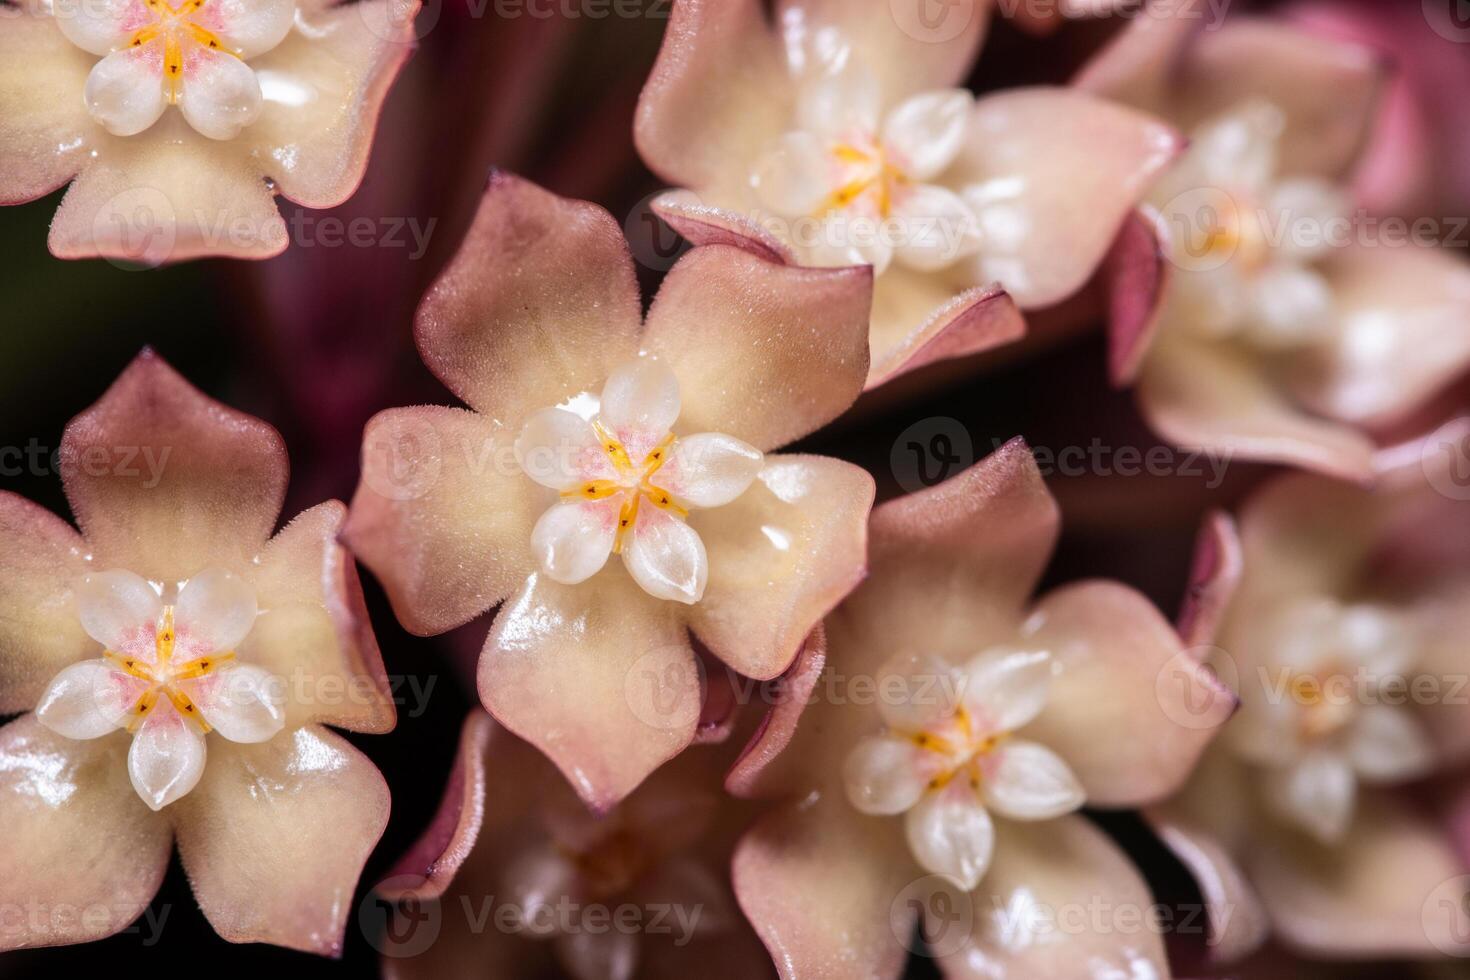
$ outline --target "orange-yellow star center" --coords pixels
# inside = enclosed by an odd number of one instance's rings
[[[208,675],[236,657],[233,652],[211,653],[175,665],[173,658],[176,637],[173,606],[165,606],[155,633],[155,659],[151,663],[133,656],[106,650],[102,656],[124,673],[148,684],[129,710],[128,732],[134,732],[153,711],[162,696],[166,696],[182,717],[192,719],[205,734],[211,729],[194,703],[178,686],[179,681],[194,679]]]
[[[626,449],[613,433],[595,419],[592,424],[601,441],[602,448],[618,477],[614,479],[595,479],[586,481],[574,489],[562,492],[564,497],[578,497],[589,500],[603,500],[619,494],[625,494],[613,548],[614,553],[621,553],[625,534],[635,525],[641,501],[670,512],[681,518],[687,517],[688,509],[676,500],[672,493],[654,482],[653,478],[666,461],[676,439],[671,433],[648,452],[640,464],[635,465]]]

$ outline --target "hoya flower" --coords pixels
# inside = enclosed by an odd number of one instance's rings
[[[393,409],[376,416],[365,433],[363,473],[345,534],[383,583],[401,623],[415,634],[443,633],[502,603],[479,660],[478,685],[482,702],[501,723],[551,756],[590,804],[609,807],[692,740],[701,713],[694,641],[744,676],[765,679],[782,674],[819,620],[862,575],[873,480],[856,467],[823,457],[769,453],[834,418],[858,396],[866,370],[867,269],[813,270],[785,266],[725,245],[696,249],[671,269],[644,319],[629,251],[613,218],[596,206],[563,200],[512,176],[495,174],[467,241],[419,310],[416,338],[427,365],[474,410],[434,407]]]
[[[742,839],[733,861],[737,897],[785,976],[899,976],[919,906],[933,914],[923,934],[947,977],[1154,976],[1168,973],[1158,933],[1102,923],[1081,930],[1061,921],[1067,909],[1100,903],[1123,914],[1151,904],[1146,884],[1111,840],[1076,811],[1080,807],[1129,807],[1161,799],[1175,791],[1235,704],[1201,665],[1186,655],[1172,626],[1142,596],[1117,582],[1083,581],[1030,601],[1057,534],[1057,511],[1027,446],[1017,439],[949,482],[878,507],[871,518],[871,576],[826,619],[826,655],[803,657],[788,679],[789,691],[728,778],[733,791],[785,799]]]
[[[0,8],[0,204],[24,204],[72,182],[52,224],[49,249],[60,258],[114,257],[154,264],[211,255],[266,259],[286,249],[286,228],[273,199],[277,193],[304,207],[329,208],[349,198],[362,178],[380,107],[412,46],[417,0],[378,0],[340,5],[324,0],[26,0]]]
[[[604,815],[593,815],[552,765],[477,709],[467,721],[445,799],[434,821],[377,891],[387,899],[426,904],[390,930],[384,944],[383,973],[388,979],[565,976],[580,980],[629,980],[633,977],[705,976],[743,980],[774,976],[770,959],[738,910],[729,880],[730,852],[752,809],[722,797],[719,760],[700,757],[722,749],[703,746],[658,771],[623,802]]]
[[[1272,929],[1290,948],[1324,959],[1435,955],[1461,943],[1463,923],[1434,914],[1442,886],[1467,870],[1448,833],[1419,810],[1400,786],[1463,761],[1470,750],[1470,707],[1465,704],[1465,630],[1470,591],[1464,496],[1453,465],[1463,462],[1470,426],[1462,423],[1425,442],[1383,451],[1376,458],[1377,485],[1371,490],[1313,475],[1287,475],[1260,489],[1241,512],[1238,536],[1228,518],[1215,517],[1208,528],[1190,636],[1197,650],[1238,693],[1242,707],[1179,796],[1152,810],[1150,819],[1199,882],[1210,908],[1215,957],[1227,962],[1253,950]]]
[[[1079,85],[1156,112],[1191,135],[1190,149],[1151,193],[1149,214],[1125,236],[1113,304],[1113,374],[1119,384],[1136,381],[1139,407],[1166,440],[1246,458],[1287,462],[1348,478],[1370,473],[1375,436],[1398,425],[1419,426],[1413,415],[1470,366],[1470,270],[1460,258],[1362,212],[1352,193],[1351,177],[1367,139],[1384,73],[1382,61],[1366,48],[1325,39],[1284,24],[1242,17],[1213,30],[1195,31],[1203,0],[1176,0],[1129,28],[1085,70]]]
[[[142,353],[97,404],[69,424],[60,451],[65,489],[82,533],[22,497],[0,493],[0,523],[7,543],[0,573],[0,711],[27,712],[0,729],[0,812],[8,829],[2,901],[11,908],[82,909],[88,914],[13,917],[2,933],[5,948],[97,940],[127,927],[154,897],[175,844],[205,915],[223,937],[234,942],[266,942],[324,954],[338,953],[357,876],[387,823],[389,792],[375,766],[323,723],[363,732],[389,731],[396,716],[352,562],[335,540],[346,510],[335,501],[309,509],[272,536],[287,482],[286,449],[269,425],[205,398],[151,352]]]
[[[872,264],[874,276],[869,386],[935,360],[971,353],[1018,337],[1024,328],[1016,310],[1050,307],[1077,292],[1091,276],[1129,211],[1181,146],[1174,131],[1150,117],[1079,91],[1057,88],[1020,89],[976,99],[961,86],[975,60],[988,20],[988,4],[952,4],[934,11],[908,0],[782,0],[770,25],[758,0],[678,0],[672,13],[660,57],[641,97],[635,129],[637,145],[648,166],[681,189],[659,196],[653,207],[680,233],[696,243],[733,242],[779,261],[814,266]]]

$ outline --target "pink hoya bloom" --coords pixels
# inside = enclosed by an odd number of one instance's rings
[[[1073,295],[1093,273],[1127,214],[1181,145],[1173,130],[1151,118],[1080,91],[1032,87],[977,99],[961,86],[976,58],[990,12],[986,2],[929,6],[918,0],[782,0],[768,25],[760,0],[680,0],[675,5],[658,62],[642,94],[635,129],[636,144],[651,169],[682,188],[659,197],[654,208],[680,233],[696,243],[731,242],[783,262],[814,266],[870,265],[874,271],[869,387],[934,360],[971,353],[1018,337],[1024,328],[1016,307],[1036,310]]]
[[[0,814],[7,829],[1,901],[22,914],[8,917],[0,941],[7,948],[87,941],[116,933],[138,916],[160,887],[174,840],[204,913],[222,936],[234,942],[268,942],[323,954],[338,952],[357,876],[388,820],[389,791],[373,764],[322,723],[368,733],[391,730],[395,713],[353,565],[335,539],[346,509],[334,501],[307,510],[271,537],[288,480],[285,447],[271,426],[205,398],[150,351],[142,353],[98,402],[68,425],[60,451],[65,489],[82,534],[24,498],[0,493],[0,522],[7,545],[0,563],[0,712],[29,712],[0,729]]]
[[[1127,807],[1161,799],[1176,790],[1234,705],[1202,666],[1186,655],[1173,628],[1142,596],[1119,583],[1084,581],[1030,600],[1056,538],[1058,513],[1026,444],[1016,439],[957,478],[878,507],[871,517],[871,576],[826,620],[827,654],[801,660],[790,678],[790,699],[778,706],[729,779],[731,790],[790,800],[755,824],[736,850],[733,879],[742,906],[786,977],[898,977],[920,905],[932,913],[923,930],[947,977],[1150,976],[1168,973],[1158,931],[1122,927],[1124,914],[1141,923],[1151,902],[1147,887],[1120,849],[1076,811],[1082,806]],[[1120,916],[1116,922],[1078,930],[1072,912],[1099,903]]]
[[[365,433],[363,474],[345,533],[382,582],[404,627],[423,635],[445,632],[502,603],[479,661],[481,700],[500,722],[550,755],[591,805],[606,809],[692,741],[701,710],[694,640],[743,675],[764,679],[783,673],[821,617],[862,576],[873,481],[855,466],[822,457],[768,453],[835,418],[857,397],[865,374],[869,269],[808,270],[780,265],[727,245],[696,249],[671,269],[644,320],[630,253],[613,218],[597,206],[565,200],[509,175],[495,174],[459,256],[426,297],[416,326],[425,363],[474,410],[430,406],[389,410],[376,416]]]
[[[263,259],[281,253],[289,242],[274,200],[277,192],[306,207],[331,208],[350,197],[363,175],[378,114],[390,85],[410,52],[418,0],[376,0],[337,4],[324,0],[26,0],[0,8],[0,204],[19,204],[41,197],[74,180],[53,221],[48,245],[61,258],[114,257],[154,264],[211,255]]]
[[[607,814],[594,815],[545,758],[476,710],[467,720],[444,802],[432,825],[379,888],[384,898],[426,904],[413,915],[418,925],[397,926],[384,946],[383,973],[388,980],[568,975],[576,980],[700,977],[752,980],[775,975],[769,957],[739,912],[729,881],[729,858],[738,833],[748,822],[751,807],[729,801],[719,784],[723,768],[702,756],[719,749],[701,746],[663,768]]]
[[[1393,231],[1360,210],[1350,191],[1352,172],[1367,141],[1385,65],[1371,50],[1315,36],[1282,23],[1240,17],[1216,29],[1198,30],[1203,0],[1171,0],[1124,31],[1083,73],[1078,85],[1156,112],[1190,134],[1190,149],[1153,189],[1144,217],[1126,235],[1113,308],[1113,374],[1117,383],[1137,382],[1139,406],[1155,429],[1170,441],[1247,458],[1286,462],[1348,477],[1370,474],[1375,433],[1405,421],[1470,365],[1470,270],[1460,257]]]
[[[1210,906],[1215,957],[1228,962],[1254,949],[1272,928],[1291,947],[1316,958],[1426,956],[1466,948],[1461,896],[1441,889],[1468,870],[1446,830],[1412,805],[1412,796],[1386,789],[1462,762],[1470,755],[1470,707],[1466,701],[1467,658],[1464,643],[1470,610],[1470,540],[1463,466],[1470,448],[1470,420],[1461,420],[1424,441],[1382,451],[1375,458],[1376,485],[1372,490],[1304,473],[1282,477],[1262,488],[1242,510],[1238,535],[1228,517],[1215,516],[1206,527],[1187,633],[1195,651],[1239,694],[1241,707],[1180,794],[1150,814],[1161,835],[1193,872]],[[1448,897],[1457,912],[1441,916],[1436,897]]]

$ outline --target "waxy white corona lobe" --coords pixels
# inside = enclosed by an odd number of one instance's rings
[[[76,588],[77,609],[84,630],[104,648],[100,657],[66,666],[49,684],[36,709],[38,720],[57,733],[72,739],[100,738],[122,728],[134,737],[127,757],[133,789],[156,811],[193,790],[206,764],[206,734],[213,731],[234,742],[251,743],[267,741],[284,727],[283,694],[276,678],[260,667],[240,663],[234,649],[251,631],[258,611],[249,585],[229,572],[210,568],[188,579],[172,602],[164,602],[163,590],[128,571],[114,570],[88,575]]]

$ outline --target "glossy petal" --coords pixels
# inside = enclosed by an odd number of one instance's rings
[[[525,476],[512,451],[512,432],[469,412],[450,408],[423,407],[388,410],[371,419],[364,435],[362,479],[355,494],[344,535],[351,548],[384,584],[399,621],[412,632],[428,636],[467,622],[515,591],[535,562],[528,546],[533,526],[548,503]]]
[[[781,263],[793,263],[795,258],[789,245],[755,220],[752,215],[707,204],[691,191],[675,190],[657,196],[651,203],[652,210],[682,237],[697,245],[721,244],[742,248],[766,260]]]
[[[64,669],[52,680],[35,707],[36,718],[49,729],[70,739],[91,739],[100,737],[126,725],[130,719],[129,711],[146,689],[146,682],[122,673],[105,660],[95,659],[78,662]]]
[[[1000,815],[1017,820],[1047,820],[1080,808],[1085,802],[1084,791],[1064,760],[1041,744],[1018,739],[1006,742],[996,751],[996,761],[981,783],[981,791],[986,805]]]
[[[215,33],[229,49],[245,59],[254,59],[280,44],[291,30],[297,10],[296,0],[209,0],[194,18],[195,22]]]
[[[867,737],[855,745],[844,762],[843,781],[849,802],[862,813],[874,815],[891,815],[904,812],[918,802],[926,789],[931,775],[925,768],[923,756],[929,754],[906,738],[885,735]]]
[[[667,490],[685,505],[702,508],[718,507],[731,503],[745,492],[760,473],[764,464],[764,456],[760,451],[738,439],[719,433],[700,433],[678,439],[654,478],[656,485]]]
[[[910,269],[921,272],[937,272],[953,265],[978,248],[980,239],[978,219],[964,199],[954,192],[936,185],[920,184],[900,193],[891,217],[902,227],[902,236],[894,249],[894,261]]]
[[[798,83],[795,117],[796,129],[830,140],[840,140],[853,134],[869,134],[877,131],[883,96],[878,77],[857,59],[849,59],[826,70],[815,70]]]
[[[89,141],[96,136],[95,125],[78,95],[97,61],[58,32],[53,16],[37,4],[7,10],[5,28],[0,33],[0,203],[17,204],[36,199],[64,185],[83,167],[90,151]]]
[[[676,605],[649,597],[627,575],[610,573],[578,586],[563,586],[536,574],[498,612],[479,662],[478,687],[482,702],[501,723],[549,755],[590,805],[605,810],[626,795],[656,767],[682,750],[693,738],[699,714],[699,681],[691,648]]]
[[[241,577],[218,568],[209,568],[190,578],[180,590],[175,605],[175,621],[178,631],[176,650],[187,660],[209,653],[231,651],[248,635],[259,612],[254,589]]]
[[[1352,822],[1356,793],[1356,779],[1345,756],[1328,749],[1317,749],[1293,764],[1269,772],[1262,784],[1262,795],[1268,807],[1281,819],[1312,834],[1323,843],[1334,844],[1340,843]]]
[[[210,764],[198,788],[175,807],[180,856],[201,907],[218,934],[231,942],[264,942],[325,955],[339,955],[345,926],[354,906],[352,898],[364,863],[386,826],[389,807],[388,787],[370,761],[336,734],[311,725],[258,745],[237,745],[220,739],[213,743]]]
[[[805,131],[792,131],[784,134],[757,157],[752,169],[751,186],[761,204],[778,215],[801,216],[816,211],[830,192],[829,171],[831,164],[826,146],[817,136]]]
[[[165,698],[161,698],[152,713],[134,735],[128,753],[127,766],[133,787],[145,803],[153,810],[158,811],[179,799],[195,788],[205,769],[206,749],[204,736],[192,721],[184,719]]]
[[[221,670],[205,679],[183,684],[207,722],[224,738],[237,743],[257,743],[267,741],[283,729],[286,719],[284,707],[286,688],[284,680],[255,665],[239,664]]]
[[[1027,624],[1023,642],[1050,650],[1058,665],[1045,710],[1025,731],[1031,737],[1059,753],[1080,779],[1091,805],[1131,806],[1165,797],[1180,787],[1205,747],[1235,709],[1236,698],[1181,645],[1171,626],[1143,596],[1117,583],[1096,580],[1063,587],[1043,598]]]
[[[554,504],[538,519],[531,533],[530,547],[543,573],[559,583],[573,585],[585,581],[603,568],[611,554],[616,538],[623,498],[619,495],[601,501],[567,500]]]
[[[953,719],[970,687],[964,671],[937,657],[902,652],[892,658],[876,670],[875,682],[878,693],[876,700],[877,712],[888,729],[913,735],[938,729]],[[988,719],[980,719],[977,726],[980,731],[988,730]]]
[[[157,629],[163,609],[159,593],[151,584],[132,572],[120,569],[85,574],[75,585],[76,611],[84,630],[106,649],[139,657],[152,661],[154,657]]]
[[[865,565],[867,521],[875,490],[872,478],[859,468],[837,460],[814,456],[769,455],[757,480],[731,504],[691,515],[691,526],[698,531],[708,555],[709,573],[703,599],[693,608],[689,622],[696,635],[719,659],[746,676],[767,679],[785,671],[809,634],[862,577]]]
[[[860,392],[867,369],[867,320],[872,274],[866,269],[819,270],[777,265],[730,246],[710,246],[687,253],[667,275],[649,311],[643,342],[646,351],[658,356],[678,377],[683,403],[680,424],[683,430],[723,432],[767,451],[817,429],[844,411]],[[820,370],[824,383],[811,385],[812,371]]]
[[[185,118],[196,131],[213,140],[229,140],[235,138],[243,128],[254,122],[262,111],[263,99],[255,71],[238,58],[226,53],[200,49],[182,87],[178,104]]]
[[[1385,704],[1368,704],[1359,707],[1347,747],[1348,756],[1355,771],[1365,782],[1395,782],[1409,780],[1428,773],[1436,761],[1434,749],[1427,732],[1405,707]]]
[[[971,118],[968,142],[946,183],[956,182],[979,222],[981,245],[972,261],[971,284],[982,285],[998,280],[1024,309],[1048,306],[1076,292],[1097,268],[1127,216],[1161,171],[1174,159],[1182,146],[1179,135],[1162,121],[1070,89],[1020,89],[980,99]],[[1080,169],[1074,161],[1088,160]]]
[[[680,414],[680,381],[668,366],[654,359],[640,358],[615,368],[605,382],[601,392],[599,419],[613,430],[635,462],[643,459],[652,448],[667,435]]]
[[[935,277],[900,267],[892,269],[875,282],[870,327],[872,363],[866,387],[871,389],[899,375],[941,360],[978,353],[1020,338],[1025,332],[1025,323],[1010,296],[996,285],[969,289],[955,294],[947,284]]]
[[[974,889],[989,867],[995,842],[994,824],[975,790],[964,779],[956,779],[943,789],[928,793],[904,817],[906,839],[916,861],[929,872],[951,876],[967,891]]]
[[[54,24],[69,41],[91,54],[104,56],[127,45],[129,39],[140,27],[149,23],[154,19],[142,0],[98,0],[94,2],[71,2],[63,0],[52,5]]]
[[[50,909],[92,910],[90,915],[17,915],[7,927],[0,942],[4,949],[90,941],[117,933],[132,923],[155,895],[169,862],[172,835],[166,818],[149,811],[128,783],[126,760],[127,740],[121,736],[80,743],[49,732],[34,716],[24,716],[0,728],[0,816],[7,830],[3,848],[9,870],[0,883],[0,902],[18,910],[37,903]]]
[[[898,164],[910,180],[925,181],[935,178],[951,164],[962,148],[975,97],[966,89],[950,89],[916,95],[897,105],[885,118],[881,135],[885,150],[897,154]]]
[[[416,338],[427,365],[453,391],[480,412],[513,426],[532,409],[557,405],[600,384],[635,353],[641,306],[631,256],[619,225],[603,208],[563,199],[518,178],[497,172],[491,178],[473,225],[454,260],[425,298],[417,316]],[[685,386],[692,382],[675,368]]]
[[[285,448],[277,432],[265,423],[206,398],[150,352],[144,352],[129,366],[98,403],[70,422],[62,441],[61,454],[66,492],[99,568],[123,567],[148,579],[179,582],[209,566],[234,567],[254,559],[275,525],[288,476]]]
[[[988,732],[1009,732],[1027,724],[1041,712],[1048,698],[1053,670],[1052,656],[1046,651],[1009,648],[990,649],[970,659],[962,668],[963,698],[980,730]]]
[[[616,474],[598,435],[589,422],[576,414],[561,408],[544,408],[531,414],[523,424],[514,444],[516,460],[527,476],[544,486],[558,490],[569,490],[586,481],[613,478]]]
[[[655,598],[689,604],[697,603],[703,596],[709,575],[709,562],[705,547],[698,533],[682,520],[659,508],[646,506],[639,513],[631,538],[623,552],[624,565],[637,584]]]
[[[86,106],[93,119],[115,136],[127,137],[139,134],[157,122],[169,104],[163,76],[164,58],[164,40],[156,39],[143,46],[114,51],[98,62],[89,75],[83,94]]]

